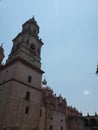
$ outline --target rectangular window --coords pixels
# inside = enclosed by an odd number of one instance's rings
[[[42,117],[42,110],[40,110],[40,117]]]
[[[61,125],[61,130],[63,130],[63,127]]]
[[[25,114],[28,114],[29,110],[29,109],[28,105],[25,109]]]
[[[29,75],[28,77],[28,81],[30,84],[32,80],[32,76]]]
[[[30,92],[28,91],[27,90],[25,98],[26,100],[30,100]]]
[[[53,117],[51,117],[51,120],[53,120]]]
[[[53,130],[53,126],[51,124],[50,126],[50,130]]]

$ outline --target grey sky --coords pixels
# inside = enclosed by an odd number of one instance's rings
[[[98,76],[95,75],[96,67],[98,63],[98,5],[98,0],[20,0],[2,0],[0,3],[0,43],[4,42],[5,56],[6,54],[5,60],[10,52],[12,45],[12,41],[21,30],[21,27],[24,22],[34,16],[37,21],[40,28],[40,33],[39,35],[42,39],[44,43],[42,50],[42,69],[46,72],[44,76],[47,78],[48,83],[57,95],[61,94],[62,96],[66,98],[69,105],[72,105],[77,107],[79,111],[81,111],[85,114],[88,112],[94,114],[96,110],[98,114]]]

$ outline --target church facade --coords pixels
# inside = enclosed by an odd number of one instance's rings
[[[4,57],[4,51],[2,45],[0,48],[0,130],[98,130],[98,117],[96,112],[94,116],[91,116],[88,115],[84,117],[76,108],[73,108],[67,105],[67,101],[60,95],[61,96],[56,96],[51,88],[47,85],[47,81],[44,79],[42,82],[42,76],[44,72],[41,68],[41,48],[43,44],[42,40],[38,37],[39,31],[39,27],[34,17],[25,22],[22,26],[22,30],[13,40],[13,46],[9,56],[5,64],[3,66],[2,61]]]

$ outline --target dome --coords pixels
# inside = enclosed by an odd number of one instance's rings
[[[48,84],[47,86],[47,82],[45,78],[42,82],[42,86],[41,84],[42,89],[46,89],[51,90],[51,88]]]

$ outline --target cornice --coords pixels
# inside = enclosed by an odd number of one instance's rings
[[[10,61],[4,65],[0,67],[0,71],[1,71],[14,64],[18,62],[19,62],[32,69],[35,70],[41,74],[43,74],[45,72],[43,71],[39,68],[30,63],[23,59],[19,57],[16,57],[16,58]]]

